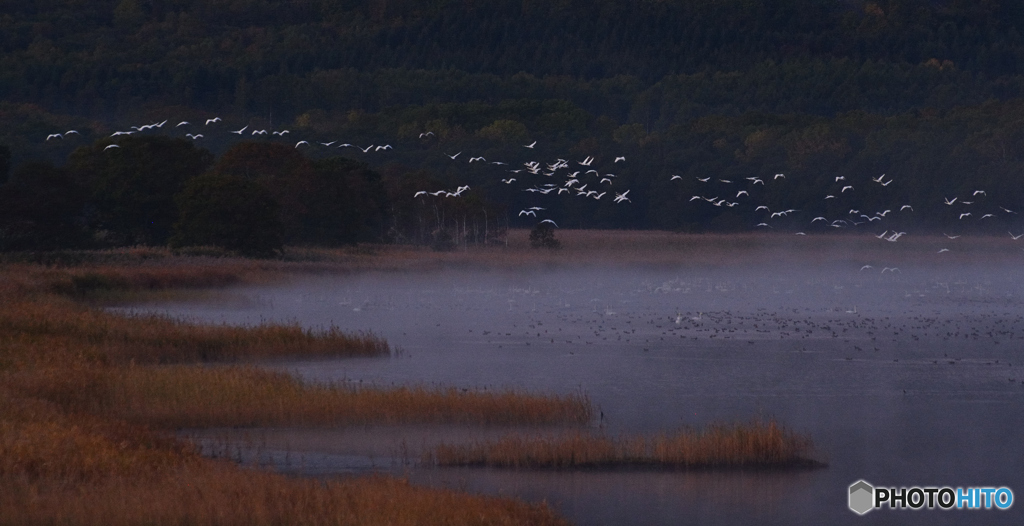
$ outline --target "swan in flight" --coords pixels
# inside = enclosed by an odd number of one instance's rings
[[[764,183],[763,180],[759,178],[753,178],[753,180],[751,184],[761,184],[763,187]]]
[[[268,133],[267,130],[263,129],[261,130],[252,130],[254,131],[250,134],[253,135],[265,135]]]
[[[707,183],[710,179],[712,177],[708,176],[710,177],[701,178],[697,177],[696,179],[701,182],[703,183]]]
[[[977,190],[972,193],[973,196],[982,195],[986,195],[986,192],[983,190]]]
[[[446,153],[444,154],[453,160],[459,156],[462,152],[461,151],[453,155],[450,155]]]
[[[883,179],[884,178],[886,174],[883,174],[877,178],[872,178],[872,181],[881,184]]]
[[[115,144],[110,144],[104,148],[104,151],[113,148],[120,148],[120,146]]]
[[[484,157],[480,156],[481,157],[470,157],[469,162],[470,163],[477,161],[481,161],[486,162],[486,160]]]
[[[999,209],[1000,207],[1004,212],[1014,214],[1016,214],[1017,213],[1013,211],[1002,207],[1000,205]]]
[[[532,210],[521,210],[518,215],[520,216],[527,215],[531,216],[536,217],[536,212]]]
[[[781,173],[778,173],[774,175],[773,180],[776,180],[780,178],[785,178],[785,175]]]
[[[579,165],[584,166],[590,166],[594,160],[594,156],[588,156],[584,161],[578,162]]]
[[[616,193],[616,195],[614,199],[614,203],[619,203],[623,201],[627,201],[631,202],[631,200],[627,197],[626,197],[630,190],[626,190],[626,191],[620,194],[621,193]]]
[[[540,221],[540,223],[549,223],[557,228],[558,226],[553,220],[549,219],[545,219],[545,220]]]
[[[970,217],[971,215],[970,211],[965,213],[961,213],[959,217],[961,220],[966,217]]]
[[[295,148],[297,148],[301,145],[309,145],[311,144],[304,140],[300,140],[302,141],[297,142],[295,146]]]
[[[422,138],[435,135],[433,132],[429,131],[427,131],[419,134],[419,138],[423,139]]]
[[[363,153],[367,153],[370,149],[374,147],[374,145],[371,145],[365,148],[366,149],[357,146],[357,148],[361,150]]]
[[[387,144],[386,145],[376,146],[376,147],[374,151],[387,150],[388,150],[392,149],[391,145]]]
[[[670,179],[670,181],[673,180],[681,180],[682,178],[682,176],[678,175],[672,175]]]
[[[204,137],[202,134],[186,134],[186,137],[188,137],[194,140]]]
[[[422,195],[425,195],[429,192],[422,190],[420,191],[419,191],[414,194],[414,198],[418,197]]]
[[[952,240],[961,237],[960,235],[951,236],[947,234],[944,233],[944,236]]]
[[[770,210],[767,206],[763,205],[761,205],[755,208],[755,212],[763,209],[770,212]]]
[[[516,178],[511,178],[507,179],[502,179],[501,182],[506,184],[510,184],[515,181],[516,181]]]
[[[1015,236],[1011,233],[1013,232],[1008,232],[1011,237],[1013,240],[1017,240],[1024,236],[1024,234],[1019,235]]]
[[[843,193],[848,190],[853,190],[854,188],[853,186],[847,185],[849,186],[844,186],[841,191],[841,193]]]
[[[826,221],[828,220],[824,217],[818,216],[820,217],[815,217],[811,222],[813,223],[819,220],[828,222]]]
[[[623,156],[619,156],[618,158],[617,156],[613,162],[616,163],[622,161],[624,162],[627,159]]]
[[[536,140],[532,143],[528,145],[522,145],[526,148],[528,148],[533,149],[535,146],[537,142]]]
[[[903,205],[900,209],[900,211],[902,211],[906,209],[910,209],[912,212],[913,210],[912,206],[908,204],[909,205]]]
[[[947,198],[944,198],[946,206],[947,205],[951,205],[955,203],[957,201],[958,197],[955,197],[951,200]]]
[[[215,118],[208,119],[205,121],[205,125],[208,125],[212,123],[219,122],[221,121],[221,118],[217,117],[213,117]]]
[[[246,126],[239,130],[235,131],[230,131],[230,133],[240,135],[248,128],[248,125],[246,125]]]
[[[947,248],[942,248],[936,253],[940,253],[947,252],[950,250]]]
[[[874,268],[872,265],[865,265],[860,268],[860,271],[864,271],[862,270]]]
[[[836,176],[835,178],[835,182],[843,181],[845,180],[845,176]]]
[[[284,130],[280,131],[276,131],[272,132],[273,135],[277,135],[282,137],[286,134],[290,133],[290,131],[288,130]]]
[[[181,121],[174,127],[179,127],[185,125],[190,125],[190,122],[186,121]]]
[[[749,198],[749,193],[745,190],[740,190],[736,195],[737,199],[740,195],[747,195]]]
[[[53,134],[49,134],[46,139],[47,142],[51,139],[58,138],[63,139],[63,135],[59,133],[55,133]]]
[[[112,137],[122,135],[130,135],[136,133],[135,131],[116,131],[110,136]]]

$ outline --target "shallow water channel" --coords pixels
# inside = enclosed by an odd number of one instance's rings
[[[311,475],[386,470],[407,474],[415,482],[547,502],[578,524],[1020,524],[1024,518],[1024,501],[1007,511],[875,510],[860,518],[847,508],[847,486],[861,478],[877,486],[1007,486],[1024,499],[1024,280],[1020,268],[996,265],[907,267],[894,272],[842,264],[733,268],[587,266],[521,271],[465,270],[296,277],[275,285],[240,287],[212,293],[200,301],[133,306],[132,311],[158,312],[199,321],[250,324],[265,321],[296,321],[307,327],[335,325],[347,330],[372,330],[401,352],[390,358],[277,363],[270,365],[313,381],[449,385],[468,388],[513,388],[556,393],[585,391],[602,414],[608,432],[652,432],[772,416],[791,430],[809,434],[828,468],[784,471],[530,471],[422,467],[399,458],[408,445],[490,431],[422,428],[411,430],[364,428],[311,433],[292,430],[252,431],[264,462]]]

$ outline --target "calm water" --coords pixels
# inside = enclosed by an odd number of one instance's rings
[[[518,272],[471,270],[297,278],[279,285],[238,288],[216,293],[209,301],[134,307],[197,320],[245,324],[269,320],[374,331],[402,351],[397,357],[274,364],[307,379],[392,384],[439,384],[475,388],[512,387],[544,392],[586,392],[603,413],[609,431],[661,431],[683,426],[774,417],[789,428],[811,435],[828,469],[784,472],[522,472],[482,469],[405,468],[414,481],[549,502],[578,524],[1021,524],[1024,502],[1007,511],[874,511],[860,518],[846,508],[847,486],[862,478],[878,486],[1008,486],[1024,499],[1024,282],[1019,267],[903,268],[894,273],[839,264],[827,266],[748,267],[713,270],[678,268],[561,268]],[[302,469],[312,474],[369,470],[366,458],[308,447]]]

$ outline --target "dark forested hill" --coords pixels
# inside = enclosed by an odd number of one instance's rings
[[[665,89],[686,88],[691,111],[796,111],[825,114],[856,109],[894,113],[922,106],[943,107],[1021,95],[1024,66],[1024,9],[1019,2],[902,0],[871,2],[826,0],[570,0],[560,1],[380,0],[368,1],[290,0],[118,0],[21,2],[5,0],[0,1],[0,96],[9,101],[34,102],[54,111],[100,116],[163,105],[295,116],[311,109],[376,111],[395,105],[529,98],[558,95],[597,115],[623,120],[641,99],[647,104],[662,102]]]
[[[899,174],[899,198],[935,213],[918,221],[938,227],[950,221],[939,195],[982,182],[998,190],[1006,208],[1024,204],[1018,176],[1024,166],[1020,128],[1024,118],[1024,3],[1004,0],[332,0],[0,0],[0,143],[10,147],[13,167],[37,158],[61,165],[73,150],[135,125],[167,119],[200,122],[217,115],[234,128],[291,129],[289,139],[364,144],[394,143],[395,149],[373,157],[352,150],[308,152],[313,159],[339,154],[357,158],[392,179],[417,176],[453,186],[469,183],[481,198],[518,210],[538,197],[505,182],[510,174],[454,164],[442,154],[465,151],[509,163],[529,161],[521,145],[538,139],[544,159],[627,156],[629,164],[616,166],[621,186],[630,184],[630,209],[601,203],[549,203],[560,219],[571,225],[699,229],[749,228],[760,221],[753,211],[689,204],[702,176],[728,180],[785,173],[805,183],[772,201],[816,200],[797,205],[824,214],[855,207],[821,202],[833,178]],[[225,128],[195,144],[220,155],[232,145]],[[48,135],[76,128],[75,141],[45,140]]]

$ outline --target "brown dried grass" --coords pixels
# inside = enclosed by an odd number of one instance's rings
[[[179,469],[157,479],[140,481],[137,477],[112,477],[89,485],[69,486],[42,484],[10,484],[10,480],[0,479],[5,491],[0,494],[1,523],[14,525],[57,524],[99,524],[112,526],[146,524],[234,525],[244,526],[257,525],[501,525],[525,524],[541,526],[569,524],[544,504],[533,505],[507,498],[476,496],[449,490],[420,488],[399,479],[380,477],[325,481],[289,478],[271,473],[247,471],[206,461],[200,467]]]
[[[211,365],[203,362],[302,356],[376,356],[389,354],[387,342],[368,334],[347,335],[333,328],[309,332],[296,326],[269,325],[247,328],[195,325],[153,316],[120,316],[91,307],[80,300],[128,298],[140,291],[217,286],[270,279],[291,264],[221,260],[166,260],[146,251],[115,254],[99,265],[92,261],[77,266],[0,264],[0,524],[565,524],[547,506],[410,486],[405,481],[380,477],[328,482],[288,478],[270,473],[245,471],[235,465],[202,458],[190,444],[153,430],[186,426],[331,425],[374,422],[572,422],[589,419],[589,402],[583,397],[548,397],[514,393],[465,392],[439,388],[363,389],[326,385],[308,385],[288,375],[244,366]]]
[[[755,467],[783,467],[812,464],[806,456],[812,449],[809,438],[788,431],[773,421],[763,422],[755,421],[748,424],[713,425],[699,431],[686,430],[672,434],[661,434],[650,437],[632,436],[611,437],[601,434],[572,433],[553,436],[526,437],[519,435],[511,435],[498,440],[458,445],[442,445],[426,456],[425,461],[445,466],[472,465],[512,468],[557,468],[561,469],[630,466],[654,466],[682,468]]]

